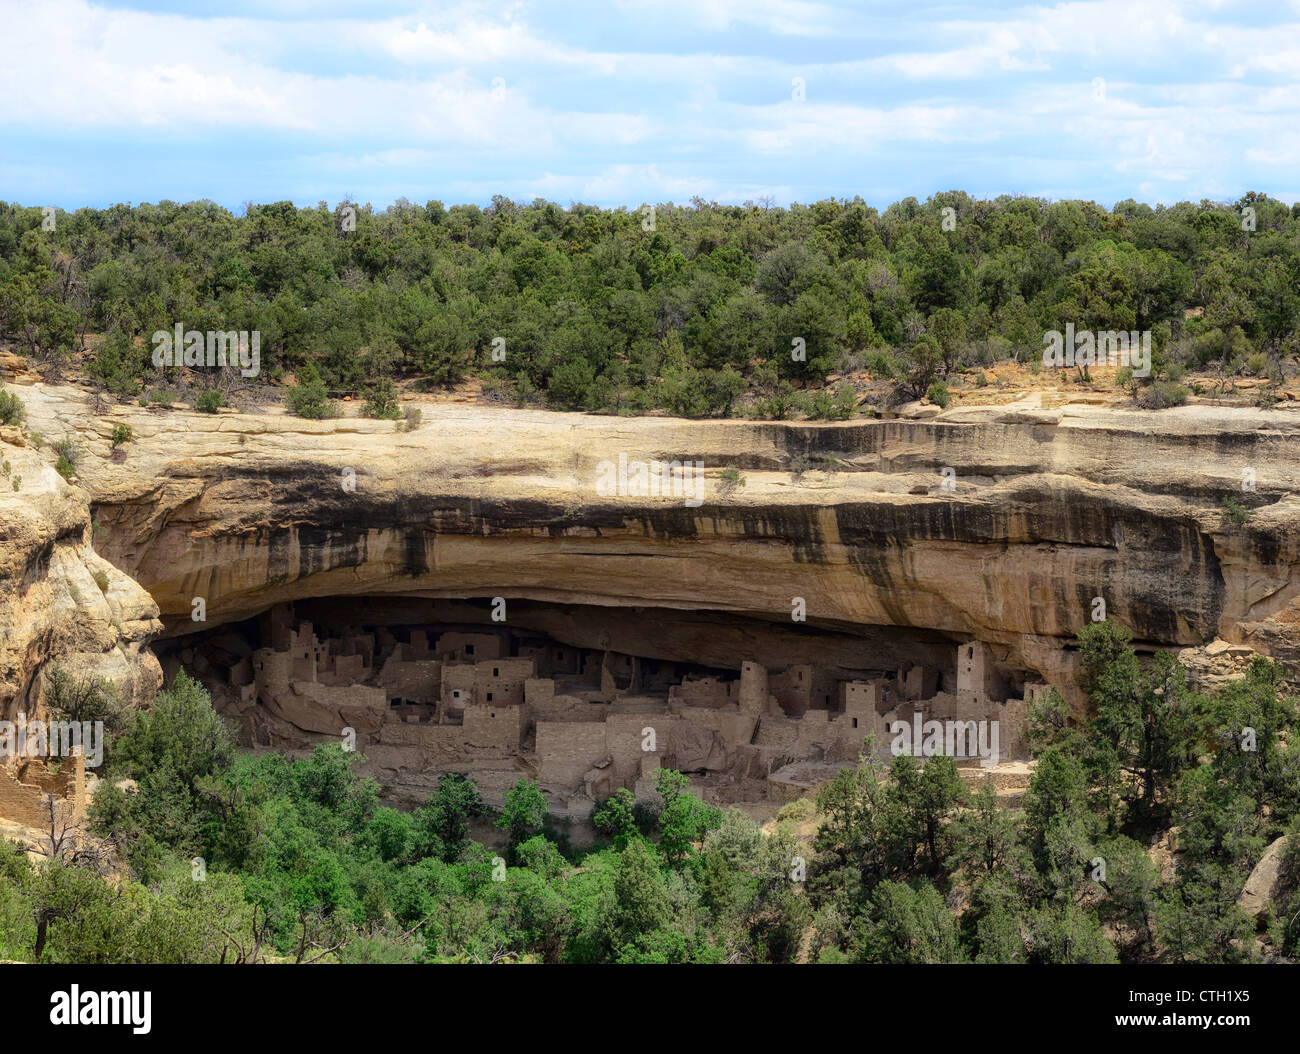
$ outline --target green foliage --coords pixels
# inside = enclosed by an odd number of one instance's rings
[[[223,393],[216,389],[208,389],[201,392],[196,399],[195,407],[198,412],[214,414],[223,406],[225,401]]]
[[[671,866],[679,869],[692,854],[695,844],[704,838],[705,834],[720,824],[722,815],[717,808],[707,805],[686,791],[690,779],[678,771],[660,768],[655,775],[656,791],[663,803],[658,818],[659,836],[659,849]]]
[[[1158,822],[1167,817],[1170,789],[1182,771],[1195,764],[1201,715],[1199,703],[1187,690],[1182,669],[1168,652],[1157,655],[1148,670],[1140,669],[1124,629],[1109,620],[1084,627],[1079,636],[1084,677],[1096,715],[1090,730],[1095,749],[1113,758],[1125,778],[1122,796],[1126,808],[1134,810],[1141,818]]]
[[[425,841],[421,855],[436,855],[447,863],[455,863],[468,845],[471,820],[483,814],[483,805],[476,783],[466,775],[459,773],[445,773],[439,777],[439,783],[434,793],[414,815],[417,825],[424,833]]]
[[[147,876],[156,875],[167,849],[189,854],[208,841],[220,792],[213,781],[228,769],[234,753],[233,740],[202,686],[179,672],[170,688],[158,694],[150,711],[137,711],[106,757],[110,772],[135,780],[138,788],[128,793],[107,780],[100,785],[90,809],[93,830],[114,842],[136,869]]]
[[[932,403],[942,408],[946,408],[950,399],[947,386],[941,381],[934,381],[928,388],[926,394],[926,398]]]
[[[653,935],[672,920],[672,906],[664,880],[653,854],[644,841],[637,839],[619,854],[613,881],[614,902],[608,909],[606,926],[609,942],[623,961],[636,961],[635,952],[639,946],[643,949],[646,941],[653,941]]]
[[[864,963],[910,964],[959,963],[965,959],[958,937],[956,921],[937,890],[930,883],[919,882],[914,887],[886,880],[875,891],[862,933],[856,944],[856,961]]]
[[[287,410],[296,416],[311,419],[323,419],[337,416],[337,408],[329,399],[325,383],[313,364],[305,363],[298,373],[296,386],[288,390],[285,398]]]
[[[596,830],[613,841],[614,848],[621,852],[638,833],[638,827],[635,809],[635,799],[631,791],[624,787],[619,787],[603,803],[599,803],[593,808],[592,823]]]
[[[1238,502],[1235,498],[1230,495],[1223,498],[1222,507],[1224,517],[1235,525],[1240,526],[1248,522],[1255,510]]]
[[[746,478],[735,466],[728,465],[719,473],[720,491],[724,496],[732,494],[745,486]]]
[[[857,406],[856,396],[851,384],[841,383],[833,395],[825,391],[817,392],[799,401],[810,419],[819,420],[845,420],[852,416]]]
[[[134,437],[134,433],[132,428],[129,424],[123,423],[114,424],[111,434],[111,446],[115,448],[131,441]]]
[[[59,460],[67,465],[70,470],[75,470],[81,460],[81,448],[73,438],[66,437],[51,443],[51,450],[58,456]],[[59,468],[60,473],[64,471]]]
[[[137,347],[132,335],[115,324],[105,337],[87,367],[87,374],[114,395],[123,399],[132,397],[138,390],[149,360],[143,349]]]
[[[513,855],[520,844],[541,832],[547,813],[546,802],[537,785],[522,777],[506,794],[504,807],[495,825],[508,834],[508,851]]]
[[[1070,726],[1069,708],[1059,691],[1053,687],[1036,699],[1029,700],[1026,712],[1027,723],[1026,734],[1031,751],[1036,755],[1049,748],[1063,746],[1073,741],[1074,733]]]
[[[113,684],[106,679],[93,677],[78,677],[64,667],[55,665],[44,671],[43,699],[53,718],[81,723],[103,721],[106,735],[112,736],[122,725],[123,705]],[[97,573],[96,580],[101,590],[107,592],[108,576],[102,571]]]
[[[936,342],[930,335],[923,335],[904,352],[903,363],[906,376],[904,387],[915,398],[919,398],[930,390],[941,361],[941,352]]]
[[[366,390],[363,412],[366,417],[380,419],[397,420],[403,417],[397,401],[395,386],[390,378],[382,377]]]
[[[15,426],[20,426],[25,418],[25,407],[21,400],[11,392],[0,390],[0,424]]]
[[[257,329],[262,335],[263,385],[314,369],[325,387],[292,397],[312,417],[326,413],[327,392],[358,392],[388,379],[444,387],[474,374],[495,377],[508,397],[525,404],[602,413],[638,413],[659,409],[686,416],[724,416],[740,409],[780,419],[788,397],[772,380],[799,387],[820,413],[829,375],[840,363],[896,385],[911,398],[923,398],[936,379],[1012,356],[1038,369],[1043,333],[1073,318],[1082,329],[1152,330],[1157,381],[1137,389],[1141,401],[1155,407],[1177,404],[1179,368],[1214,369],[1226,378],[1247,371],[1271,381],[1293,367],[1300,310],[1300,215],[1262,195],[1220,204],[1184,202],[1154,210],[1130,201],[1113,207],[1006,196],[977,202],[958,191],[875,210],[855,198],[763,209],[703,203],[657,205],[655,232],[644,232],[634,212],[498,199],[489,207],[400,204],[384,211],[357,206],[356,231],[341,239],[335,211],[280,202],[255,205],[239,216],[208,202],[119,205],[61,216],[57,231],[41,231],[39,211],[12,204],[0,212],[0,337],[41,362],[59,364],[82,351],[82,334],[90,334],[84,365],[93,381],[121,399],[134,397],[151,374],[149,335],[178,318],[205,318],[213,328]],[[1247,199],[1265,221],[1249,240],[1240,237],[1239,210]],[[960,204],[960,232],[942,232],[940,208]],[[504,341],[504,360],[487,354]],[[177,383],[186,367],[168,367]]]
[[[1171,381],[1157,380],[1149,386],[1139,389],[1136,396],[1137,404],[1144,409],[1158,410],[1185,404],[1190,393],[1187,388]]]

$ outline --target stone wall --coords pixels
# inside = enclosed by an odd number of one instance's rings
[[[393,656],[388,659],[375,679],[376,683],[388,690],[392,697],[424,703],[435,703],[440,700],[442,663],[435,659],[405,660]]]
[[[502,640],[500,634],[490,633],[468,633],[452,631],[440,635],[436,644],[435,651],[438,657],[448,661],[463,662],[477,662],[483,660],[497,659],[502,657]]]
[[[476,673],[473,664],[445,664],[441,671],[441,693],[442,713],[444,718],[463,713],[464,709],[475,700]]]
[[[519,705],[524,702],[524,684],[536,672],[532,658],[500,658],[478,662],[475,668],[475,693],[474,702],[478,704]]]
[[[466,707],[463,726],[463,737],[466,744],[479,749],[495,750],[511,754],[518,752],[522,739],[524,723],[524,711],[522,705],[490,704],[473,703]]]
[[[562,722],[538,721],[536,727],[536,751],[539,763],[539,781],[545,785],[559,787],[575,787],[580,784],[585,773],[609,755],[605,722]]]
[[[84,819],[87,802],[84,758],[79,752],[63,760],[58,773],[51,771],[43,759],[9,759],[0,764],[0,817],[28,827],[45,828],[49,821],[47,795],[69,804],[71,810],[69,818],[74,823]]]

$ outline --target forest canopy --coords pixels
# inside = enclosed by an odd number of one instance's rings
[[[1238,201],[1151,207],[1129,199],[1113,205],[1004,196],[990,202],[955,191],[875,209],[857,198],[778,208],[704,202],[613,209],[493,198],[490,206],[397,203],[382,211],[350,203],[301,209],[288,202],[247,206],[242,216],[208,201],[58,211],[0,203],[0,337],[49,372],[81,367],[93,382],[124,400],[161,385],[231,386],[241,380],[161,376],[151,360],[151,334],[174,328],[259,332],[262,368],[254,390],[307,372],[316,406],[329,397],[362,392],[387,406],[393,381],[433,388],[480,375],[486,392],[503,400],[601,412],[639,413],[658,408],[678,415],[848,416],[850,400],[796,403],[834,375],[862,369],[897,386],[898,398],[919,398],[956,372],[1009,359],[1040,360],[1045,332],[1064,328],[1153,332],[1156,362],[1148,386],[1195,368],[1283,379],[1300,351],[1300,209],[1251,192]]]

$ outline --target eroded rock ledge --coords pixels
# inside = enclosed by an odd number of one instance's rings
[[[605,417],[427,403],[417,431],[369,420],[302,421],[279,413],[210,415],[119,406],[96,418],[75,388],[21,387],[32,427],[51,438],[74,433],[85,448],[77,482],[93,508],[97,552],[152,593],[170,634],[191,629],[192,601],[203,597],[209,625],[250,617],[279,602],[326,596],[505,597],[573,604],[743,613],[787,622],[795,596],[805,598],[809,625],[914,627],[993,644],[998,660],[1064,683],[1070,672],[1069,641],[1093,611],[1095,596],[1148,647],[1189,646],[1220,637],[1295,661],[1297,653],[1295,561],[1300,485],[1300,417],[1290,412],[1186,407],[1155,413],[1094,406],[1038,407],[1036,397],[1008,406],[965,409],[931,417],[825,425]],[[699,508],[674,498],[598,494],[600,464],[628,460],[703,461],[709,482]],[[1244,525],[1225,517],[1220,504],[1228,494],[1255,510]],[[108,436],[121,420],[131,423],[136,439],[113,454]],[[744,475],[744,486],[727,493],[720,472],[732,465]]]

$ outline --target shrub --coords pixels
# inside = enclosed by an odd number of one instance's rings
[[[1268,357],[1262,352],[1257,352],[1248,356],[1246,360],[1245,367],[1252,375],[1258,377],[1263,375],[1266,371],[1268,367]]]
[[[405,431],[414,431],[419,427],[422,419],[422,413],[421,408],[409,406],[404,408],[403,415],[404,419]]]
[[[821,420],[843,420],[849,418],[856,407],[856,398],[851,384],[845,383],[839,386],[834,396],[825,391],[819,392],[811,397],[806,404],[806,412],[810,418]]]
[[[214,415],[224,404],[224,396],[219,390],[210,389],[204,391],[197,397],[195,405],[197,411]]]
[[[731,494],[736,490],[744,487],[746,482],[745,478],[735,466],[727,466],[720,474],[721,484],[720,488],[723,494]]]
[[[111,435],[111,445],[114,448],[131,441],[133,438],[133,428],[128,424],[121,423],[114,425]]]
[[[51,449],[59,456],[60,460],[66,461],[70,467],[75,469],[80,459],[80,449],[72,438],[68,437],[57,441],[51,444]]]
[[[149,393],[147,397],[147,403],[164,408],[169,408],[174,402],[176,398],[175,393],[167,390],[154,390]]]
[[[1244,525],[1254,513],[1253,509],[1238,502],[1232,496],[1228,496],[1223,499],[1222,506],[1224,516],[1231,522],[1237,525]]]
[[[81,722],[104,721],[105,733],[114,734],[121,729],[123,718],[123,703],[112,683],[104,678],[76,676],[63,667],[57,666],[49,670],[45,677],[44,696],[52,716],[58,720]]]
[[[976,373],[974,380],[976,387],[986,387],[988,384],[988,378],[982,370]]]
[[[328,398],[328,390],[314,367],[309,362],[299,371],[297,386],[289,390],[286,395],[286,406],[293,415],[308,419],[323,419],[337,416],[337,408]]]
[[[932,403],[942,408],[946,408],[949,402],[949,395],[947,387],[945,383],[941,381],[935,381],[929,387],[927,391],[927,399]]]
[[[147,360],[136,347],[132,338],[120,328],[114,327],[104,340],[87,367],[87,373],[118,398],[126,398],[136,392],[143,365]]]
[[[1136,397],[1138,405],[1144,409],[1162,409],[1185,404],[1189,394],[1187,389],[1181,385],[1168,381],[1157,381],[1138,392]]]
[[[15,475],[12,481],[12,489],[16,492],[20,490],[22,481],[22,475]]]
[[[896,358],[888,351],[883,349],[871,352],[866,361],[866,367],[869,374],[875,378],[888,381],[894,379],[899,372],[900,368]]]
[[[25,416],[25,406],[18,397],[9,392],[0,390],[0,423],[7,425],[20,425]]]
[[[814,818],[816,814],[816,806],[810,798],[799,798],[782,806],[776,817],[778,823],[786,822],[801,823],[806,822]]]
[[[398,405],[395,388],[392,381],[387,378],[382,378],[365,391],[363,414],[369,418],[395,420],[403,417]]]
[[[93,573],[93,577],[101,592],[106,594],[109,588],[110,580],[107,572],[101,569]]]
[[[510,399],[516,407],[523,407],[537,400],[539,394],[538,390],[527,375],[521,375],[515,381],[510,391]]]
[[[760,419],[783,420],[787,419],[795,408],[797,403],[796,396],[788,382],[782,382],[770,397],[761,397],[756,399],[753,409],[753,415]]]
[[[75,469],[72,463],[64,456],[60,455],[55,466],[56,471],[68,481],[75,475]]]

